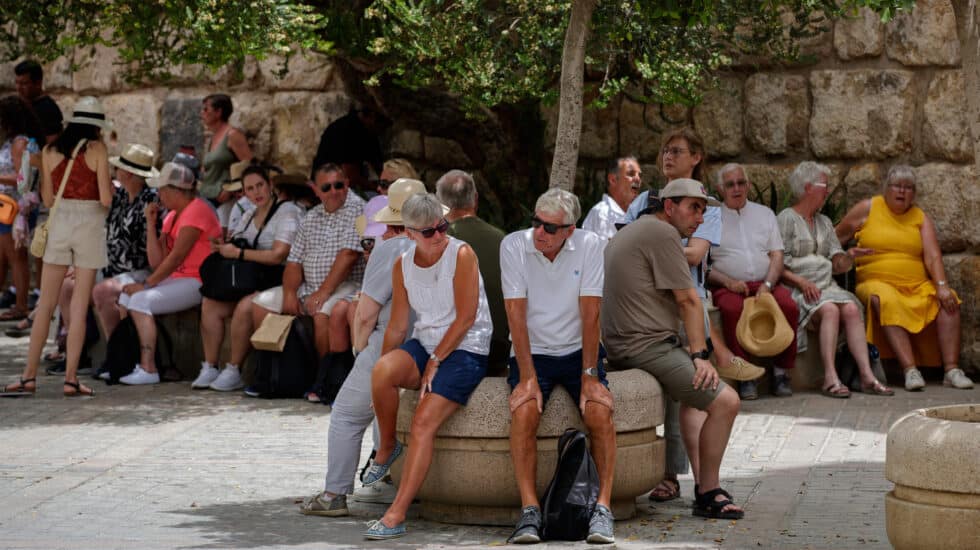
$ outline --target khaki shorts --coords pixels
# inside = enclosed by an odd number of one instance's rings
[[[101,269],[107,265],[107,254],[105,221],[108,210],[97,201],[87,200],[62,199],[48,226],[48,237],[43,258],[44,262],[51,265],[72,266],[88,269]]]
[[[253,303],[277,314],[282,312],[282,307],[283,297],[282,286],[277,286],[258,293],[253,299]],[[348,281],[343,281],[325,303],[315,312],[307,312],[311,314],[320,313],[328,316],[335,305],[341,300],[347,299],[357,291],[358,287],[355,283]],[[300,297],[301,304],[306,297]]]
[[[610,362],[617,369],[639,368],[646,371],[656,378],[669,396],[683,404],[702,410],[707,409],[724,388],[725,384],[720,380],[717,388],[713,390],[709,388],[704,390],[694,389],[693,384],[695,369],[692,361],[687,351],[677,343],[669,340],[655,343],[633,357]]]

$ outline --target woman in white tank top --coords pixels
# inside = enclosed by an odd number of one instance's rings
[[[441,424],[466,402],[485,374],[492,327],[487,301],[475,254],[468,245],[445,234],[449,224],[443,217],[447,210],[432,194],[416,194],[406,200],[401,211],[408,235],[415,242],[394,265],[391,317],[384,337],[383,354],[372,373],[372,399],[380,430],[379,450],[363,481],[366,485],[381,480],[404,448],[395,435],[400,388],[422,390],[411,428],[411,442],[397,496],[383,518],[372,523],[364,537],[374,540],[392,538],[405,534],[405,514],[423,481],[431,462],[435,435]],[[409,308],[415,311],[417,318],[411,339],[401,345],[409,331]]]

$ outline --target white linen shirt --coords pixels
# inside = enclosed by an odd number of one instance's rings
[[[606,240],[610,239],[617,233],[616,223],[623,224],[627,223],[627,214],[609,194],[603,194],[602,200],[591,208],[581,228],[595,233]]]
[[[533,244],[533,228],[508,234],[500,245],[500,259],[503,299],[527,299],[526,321],[532,355],[564,356],[582,348],[582,327],[579,296],[601,297],[604,279],[603,263],[602,259],[606,240],[591,232],[576,230],[566,241],[552,263]]]
[[[768,253],[772,251],[781,251],[784,247],[775,214],[767,207],[750,201],[739,211],[721,205],[722,229],[721,245],[712,251],[713,262],[712,268],[738,280],[749,282],[763,280],[768,272],[770,261]]]

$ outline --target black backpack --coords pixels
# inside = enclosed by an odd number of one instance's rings
[[[131,317],[126,316],[117,326],[109,337],[106,346],[105,360],[99,372],[110,372],[110,377],[107,383],[111,385],[119,383],[119,379],[131,373],[135,365],[140,362],[140,346],[138,333]],[[158,336],[155,354],[155,361],[161,380],[180,380],[180,374],[174,367],[172,339],[159,320],[154,317],[157,327]]]
[[[312,337],[306,325],[298,317],[292,323],[282,352],[255,350],[255,366],[253,387],[261,398],[300,398],[312,384],[316,375],[317,356]]]
[[[543,499],[542,522],[543,526],[541,532],[545,540],[568,540],[573,541],[584,540],[588,534],[589,522],[596,507],[599,489],[599,481],[596,467],[587,446],[587,437],[583,432],[569,427],[561,437],[558,444],[558,458],[555,473],[547,488]]]

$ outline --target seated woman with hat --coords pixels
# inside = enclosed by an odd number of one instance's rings
[[[222,230],[223,237],[228,238],[230,229],[240,223],[242,218],[255,209],[254,205],[243,192],[242,178],[244,170],[251,165],[253,161],[242,161],[232,164],[229,170],[229,179],[224,182],[221,187],[223,194],[227,194],[229,199],[217,206],[216,211]]]

